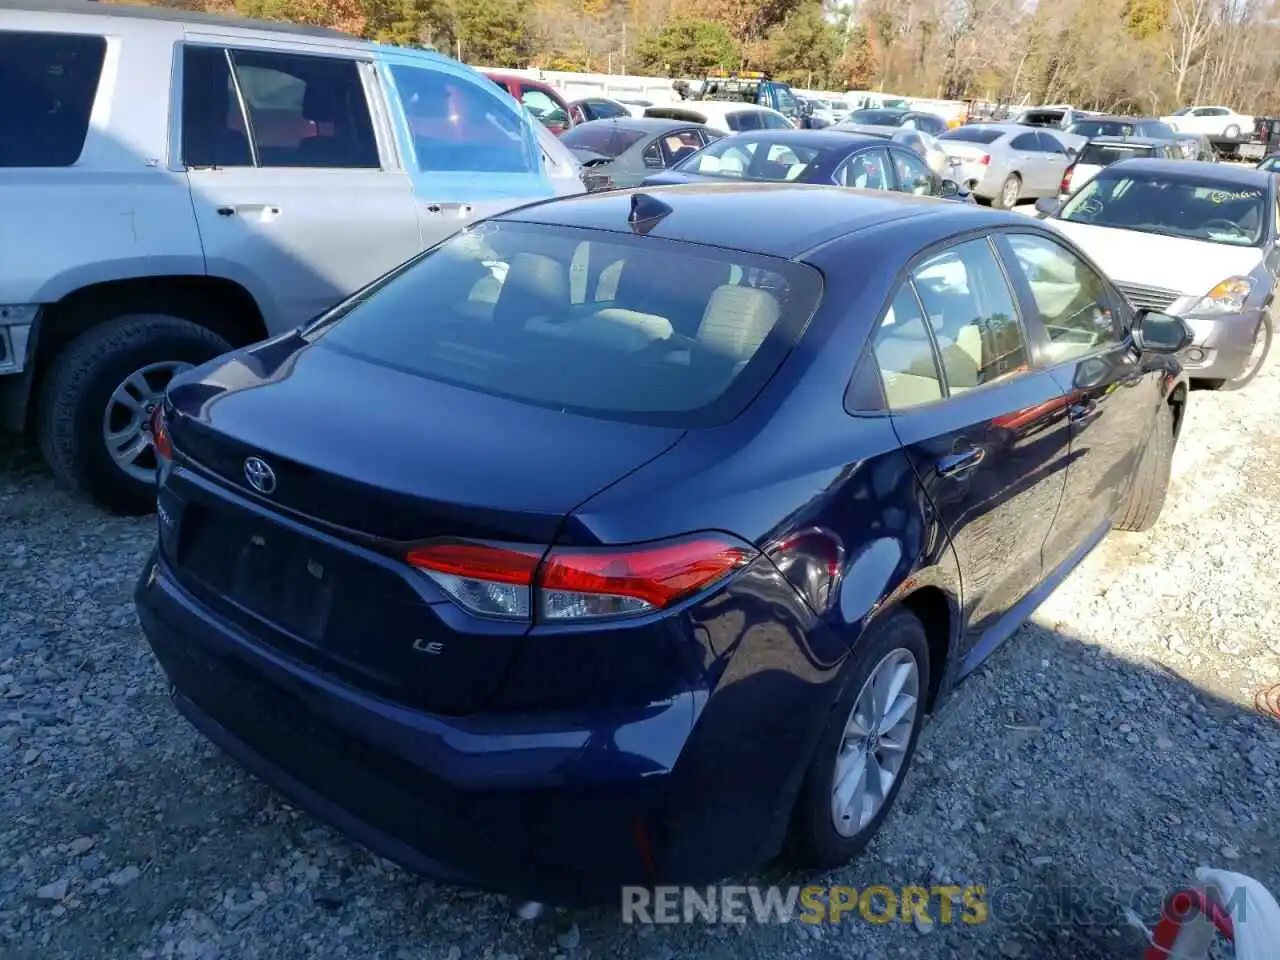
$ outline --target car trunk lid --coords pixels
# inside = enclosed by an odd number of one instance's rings
[[[180,518],[166,556],[179,580],[261,642],[402,702],[446,714],[478,709],[494,691],[527,628],[519,622],[480,621],[461,612],[427,577],[404,562],[409,544],[440,536],[549,544],[572,508],[674,445],[683,431],[575,416],[465,389],[362,361],[291,335],[221,359],[172,387],[169,431],[179,455],[197,466],[167,484],[161,495],[175,499],[168,512]],[[272,483],[253,482],[261,474],[245,468],[250,457],[267,466]],[[199,482],[210,473],[221,483]]]

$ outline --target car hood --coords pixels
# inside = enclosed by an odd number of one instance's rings
[[[1233,276],[1247,275],[1262,261],[1262,251],[1255,247],[1237,247],[1205,241],[1051,219],[1046,222],[1075,242],[1115,281],[1161,288],[1194,296],[1202,296],[1223,280]]]

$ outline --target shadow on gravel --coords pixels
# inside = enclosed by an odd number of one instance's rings
[[[29,587],[16,616],[0,618],[0,754],[5,825],[0,828],[0,954],[7,958],[180,957],[511,957],[700,958],[911,957],[1111,958],[1140,956],[1142,937],[1123,919],[1126,906],[1152,923],[1162,898],[1203,863],[1243,871],[1280,891],[1276,796],[1280,725],[1247,707],[1210,696],[1159,664],[1129,662],[1037,624],[1027,626],[951,697],[923,735],[921,753],[893,815],[863,858],[824,879],[767,868],[755,883],[986,887],[992,917],[983,924],[871,924],[851,913],[839,925],[773,924],[623,925],[617,909],[550,914],[534,924],[515,921],[503,899],[444,887],[408,876],[294,810],[207,745],[174,712],[129,609],[129,588],[149,544],[150,524],[109,520],[70,503],[63,518],[82,530],[74,557],[38,551],[11,488],[0,499],[0,530],[26,545],[25,564],[5,570],[5,602]],[[70,562],[80,565],[67,594],[39,591]],[[94,573],[104,555],[137,561],[105,578]],[[7,477],[44,486],[19,464]]]

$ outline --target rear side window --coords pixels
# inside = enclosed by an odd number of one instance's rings
[[[587,151],[611,158],[619,156],[646,136],[645,132],[626,128],[614,123],[598,123],[582,125],[568,130],[561,137],[561,142],[571,149]]]
[[[762,126],[759,113],[755,111],[744,111],[727,115],[726,120],[730,130],[736,132],[760,129]]]
[[[258,51],[227,51],[220,48],[192,46],[184,50],[183,111],[183,160],[189,166],[222,166],[379,168],[380,162],[366,99],[356,61]]]
[[[670,241],[540,225],[493,221],[460,233],[319,322],[309,333],[320,345],[405,372],[528,403],[605,418],[682,427],[709,426],[725,422],[740,413],[775,372],[800,337],[821,296],[820,275],[803,264]]]
[[[76,163],[83,149],[106,51],[106,40],[100,36],[7,32],[0,32],[0,167],[65,167]]]
[[[525,125],[509,96],[490,87],[459,79],[441,71],[401,65],[391,66],[391,73],[412,138],[417,166],[420,171],[534,172],[537,168]]]

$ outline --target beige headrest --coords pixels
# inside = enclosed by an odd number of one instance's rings
[[[568,276],[564,264],[552,257],[530,253],[519,253],[512,259],[501,288],[495,314],[513,314],[512,319],[526,320],[532,317],[557,313],[569,304]]]
[[[741,362],[750,360],[776,323],[780,314],[780,307],[776,298],[769,292],[753,288],[733,285],[721,285],[714,291],[709,301],[696,337],[704,347]]]

